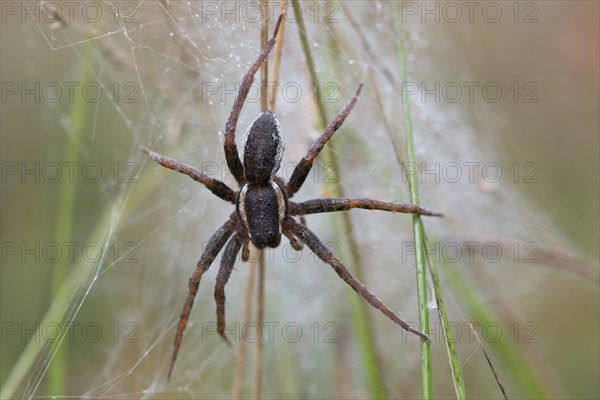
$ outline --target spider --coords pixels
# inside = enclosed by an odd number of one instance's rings
[[[259,249],[279,247],[282,234],[288,238],[293,248],[300,251],[304,244],[325,263],[329,264],[342,279],[371,305],[404,329],[415,334],[428,341],[428,336],[413,328],[358,281],[303,222],[303,215],[310,214],[344,211],[356,208],[436,216],[442,216],[411,204],[399,204],[363,198],[354,199],[342,198],[321,198],[300,202],[294,202],[290,200],[300,189],[308,175],[315,159],[328,141],[341,126],[355,105],[362,88],[361,83],[355,94],[310,148],[295,168],[288,182],[275,175],[279,168],[284,149],[284,140],[279,122],[272,112],[266,111],[258,115],[246,132],[243,141],[243,163],[240,159],[235,141],[236,125],[242,108],[256,73],[274,46],[281,21],[281,16],[277,23],[272,37],[257,59],[244,76],[225,128],[224,149],[227,165],[240,188],[237,192],[218,180],[209,177],[193,167],[163,156],[144,147],[140,149],[163,167],[182,173],[201,183],[218,197],[235,205],[236,209],[229,218],[211,237],[188,283],[188,293],[178,323],[167,378],[170,380],[201,278],[224,247],[219,271],[217,275],[214,296],[216,302],[217,330],[222,339],[229,343],[225,333],[225,286],[231,275],[237,255],[241,249],[243,262],[249,259],[249,242]],[[293,217],[300,217],[300,224]]]

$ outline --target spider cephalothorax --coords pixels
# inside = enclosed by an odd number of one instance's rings
[[[240,159],[235,142],[235,131],[238,119],[255,74],[273,47],[282,18],[280,15],[272,38],[243,78],[225,129],[224,151],[228,167],[240,188],[237,193],[221,181],[211,178],[190,166],[142,148],[153,160],[165,167],[180,172],[203,184],[216,196],[235,205],[236,210],[229,218],[211,237],[188,283],[188,294],[178,324],[168,374],[169,379],[178,354],[182,339],[202,275],[206,272],[219,253],[223,249],[220,267],[217,275],[214,296],[217,306],[217,331],[225,341],[225,286],[229,279],[238,253],[242,249],[242,260],[248,260],[248,243],[252,242],[257,248],[276,247],[280,244],[282,234],[288,238],[294,249],[300,250],[303,244],[307,245],[321,260],[330,265],[339,276],[372,306],[380,311],[395,323],[426,340],[430,340],[427,336],[409,325],[357,280],[336,257],[332,254],[313,232],[302,223],[304,215],[308,214],[344,211],[357,208],[426,215],[440,215],[411,204],[400,204],[367,199],[315,199],[302,202],[294,202],[290,200],[301,187],[312,167],[314,161],[327,142],[340,127],[356,103],[361,90],[362,83],[352,98],[313,144],[294,170],[288,182],[275,176],[281,162],[284,149],[284,141],[279,122],[270,111],[263,112],[253,122],[246,133],[243,146],[243,164]],[[297,222],[293,217],[300,217],[301,224]]]

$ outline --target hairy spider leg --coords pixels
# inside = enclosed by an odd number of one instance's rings
[[[211,178],[201,172],[195,168],[170,158],[163,156],[144,147],[140,149],[156,162],[164,167],[181,173],[188,176],[194,180],[203,184],[216,196],[224,200],[234,204],[236,203],[236,193],[224,183],[216,179]]]
[[[302,216],[308,214],[322,213],[342,211],[353,209],[379,210],[393,212],[418,214],[420,215],[442,217],[443,214],[433,212],[412,204],[403,204],[381,201],[365,198],[350,199],[346,198],[329,198],[325,199],[314,199],[298,203],[293,202],[289,202],[289,214]]]
[[[241,187],[245,184],[244,169],[241,162],[235,140],[235,132],[237,123],[243,106],[251,86],[254,80],[254,76],[274,46],[276,37],[278,33],[284,14],[281,14],[275,26],[272,37],[267,44],[254,63],[243,77],[238,94],[235,99],[234,104],[226,125],[225,132],[224,149],[227,165],[239,186]]]
[[[288,239],[293,249],[297,251],[301,251],[303,248],[303,244],[302,242],[297,240],[293,234],[286,228],[284,227],[282,230],[282,234],[286,236]]]
[[[231,344],[225,333],[226,324],[225,321],[225,287],[231,275],[235,262],[237,256],[244,241],[243,237],[239,232],[227,243],[222,256],[220,268],[217,275],[214,293],[214,298],[216,303],[217,323],[217,331],[224,341],[229,345]]]
[[[313,232],[295,221],[289,216],[284,223],[285,227],[302,241],[324,262],[330,265],[338,275],[343,280],[372,306],[380,311],[386,316],[404,329],[417,335],[429,342],[430,338],[423,333],[413,328],[386,305],[353,276],[341,262],[327,249]]]
[[[207,271],[214,260],[238,225],[235,221],[235,213],[233,213],[225,224],[222,225],[211,237],[193,273],[188,282],[188,292],[185,303],[178,322],[169,369],[167,376],[168,381],[170,379],[181,344],[184,331],[186,327],[197,292],[202,275]]]
[[[250,241],[249,236],[246,235],[246,237],[244,239],[242,250],[242,260],[243,262],[247,262],[249,260],[250,256],[250,249],[249,245]]]
[[[341,126],[355,105],[362,88],[363,84],[361,83],[352,99],[348,102],[340,112],[328,126],[323,133],[312,145],[307,154],[303,157],[295,168],[289,181],[286,187],[288,198],[290,198],[300,189],[312,167],[314,161],[325,145],[329,140]]]

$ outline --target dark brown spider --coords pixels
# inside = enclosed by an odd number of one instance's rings
[[[237,254],[242,248],[242,259],[247,262],[249,255],[249,241],[258,249],[269,247],[276,248],[280,243],[282,234],[288,238],[294,249],[302,250],[302,243],[307,245],[321,260],[330,265],[341,278],[371,305],[403,328],[429,341],[428,336],[413,328],[359,282],[307,227],[295,221],[294,216],[302,217],[307,214],[341,211],[357,208],[436,216],[441,216],[412,204],[399,204],[368,199],[315,199],[297,203],[289,200],[302,186],[317,156],[327,142],[340,127],[356,103],[363,84],[361,84],[353,97],[314,143],[294,170],[289,182],[275,176],[283,155],[284,143],[279,122],[271,111],[264,111],[255,119],[245,134],[243,145],[243,165],[240,159],[235,142],[235,129],[242,108],[254,78],[255,74],[273,47],[281,21],[280,16],[271,39],[244,77],[225,129],[224,149],[228,167],[240,187],[237,193],[221,181],[209,177],[192,167],[143,148],[144,152],[162,166],[184,174],[203,184],[216,196],[235,205],[237,209],[211,237],[188,283],[188,293],[178,324],[168,375],[170,379],[201,278],[225,245],[216,281],[214,296],[217,307],[217,331],[223,339],[228,342],[225,332],[225,286],[231,274]]]

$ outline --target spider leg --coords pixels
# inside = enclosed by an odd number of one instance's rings
[[[364,198],[353,199],[341,198],[328,198],[326,199],[314,199],[298,203],[292,202],[288,202],[290,215],[297,215],[301,216],[307,214],[324,213],[329,212],[344,211],[357,208],[361,209],[378,210],[402,213],[408,213],[432,216],[442,217],[443,215],[439,213],[432,212],[421,207],[411,204],[403,204],[387,202]]]
[[[140,147],[142,151],[155,161],[162,166],[186,175],[194,180],[203,184],[214,194],[218,197],[224,200],[234,204],[236,203],[236,193],[224,183],[218,180],[209,177],[193,167],[170,158],[163,156],[144,147]]]
[[[243,262],[247,262],[249,260],[250,256],[250,252],[249,243],[250,243],[249,236],[247,236],[244,241],[243,243],[242,252],[242,260]]]
[[[229,279],[233,269],[237,255],[244,242],[244,238],[238,233],[227,243],[222,256],[220,268],[216,280],[214,295],[217,307],[217,330],[219,334],[226,343],[230,346],[230,342],[225,333],[225,299],[225,286]]]
[[[317,156],[329,140],[341,126],[355,105],[363,85],[360,84],[354,96],[344,107],[341,111],[329,125],[322,134],[312,145],[308,152],[300,161],[294,170],[286,188],[288,197],[291,198],[300,189],[312,167],[313,163]]]
[[[167,378],[169,381],[176,361],[181,344],[184,331],[186,327],[197,292],[202,275],[206,272],[235,229],[237,224],[233,218],[235,214],[232,214],[229,220],[215,232],[210,239],[203,254],[197,264],[196,268],[189,280],[188,285],[188,294],[177,326],[177,330],[174,342],[170,365],[168,371]]]
[[[303,243],[297,240],[295,236],[288,230],[288,229],[284,228],[282,230],[282,234],[286,236],[289,240],[290,244],[294,250],[299,251],[303,250]]]
[[[243,77],[240,87],[231,112],[226,125],[225,132],[224,149],[228,167],[240,187],[245,183],[244,171],[235,142],[235,132],[237,123],[243,106],[251,86],[254,80],[254,75],[260,67],[272,49],[275,43],[275,39],[278,33],[284,14],[281,14],[276,24],[272,37],[267,44],[254,63]]]
[[[333,267],[338,276],[343,280],[372,306],[380,311],[386,316],[404,329],[417,335],[425,340],[430,341],[429,337],[425,334],[413,328],[386,305],[353,276],[341,262],[327,249],[313,232],[307,228],[299,224],[291,218],[287,218],[284,223],[284,226],[301,240],[323,261]]]

